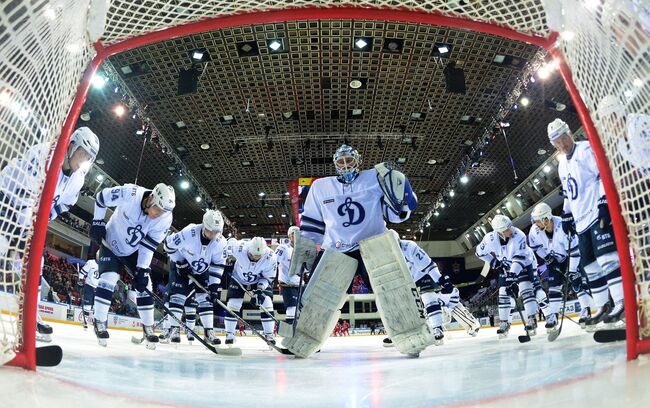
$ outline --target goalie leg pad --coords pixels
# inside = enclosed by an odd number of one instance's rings
[[[284,338],[282,344],[297,356],[304,358],[308,357],[320,349],[322,345],[329,336],[340,316],[340,309],[343,305],[347,296],[347,290],[357,269],[358,261],[344,254],[334,251],[326,250],[320,260],[301,299],[300,316],[296,325],[296,331],[294,336]]]
[[[376,302],[379,313],[387,333],[393,341],[396,348],[402,353],[410,355],[417,355],[428,346],[434,343],[434,338],[425,320],[424,307],[418,291],[408,269],[404,257],[397,241],[391,231],[360,241],[360,252],[376,297]]]
[[[461,302],[452,310],[452,315],[455,320],[468,332],[474,332],[480,329],[480,322],[471,314]]]

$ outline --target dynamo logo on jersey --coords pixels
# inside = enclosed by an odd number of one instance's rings
[[[348,216],[348,221],[342,223],[343,227],[348,227],[353,225],[357,225],[363,222],[365,218],[365,210],[361,204],[352,200],[353,198],[347,197],[344,203],[340,205],[337,209],[337,213],[342,217]]]
[[[578,187],[576,179],[569,175],[568,179],[567,180],[567,187],[570,197],[572,201],[577,199],[578,195]]]
[[[207,262],[205,262],[203,258],[199,258],[199,259],[192,262],[191,265],[193,269],[199,273],[203,273],[204,272],[208,269],[209,265]]]
[[[139,242],[143,239],[145,235],[142,231],[142,225],[139,224],[134,227],[131,227],[127,228],[127,233],[130,237],[131,238],[125,240],[125,241],[129,246],[133,247],[137,246]]]

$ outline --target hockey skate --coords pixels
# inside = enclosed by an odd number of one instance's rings
[[[220,345],[222,341],[218,338],[214,332],[214,329],[205,329],[205,336],[204,338],[207,343],[214,345]]]
[[[190,332],[187,330],[185,330],[185,331],[189,344],[193,344],[194,339],[194,335]]]
[[[107,339],[109,338],[109,334],[107,330],[107,322],[101,322],[95,319],[93,322],[94,331],[98,341],[98,344],[103,347],[107,347]]]
[[[582,309],[582,310],[579,317],[579,323],[581,328],[585,330],[586,325],[586,321],[591,315],[591,309],[590,307],[586,307]]]
[[[267,341],[270,345],[274,345],[276,344],[276,340],[274,338],[273,334],[265,334],[265,337]]]
[[[434,340],[434,344],[435,346],[439,346],[444,344],[444,334],[442,328],[443,327],[438,326],[433,329]]]
[[[170,342],[174,344],[178,344],[181,342],[180,331],[179,327],[171,327],[171,328],[168,332],[168,338],[167,342]]]
[[[586,332],[593,332],[597,330],[596,327],[608,314],[610,310],[609,304],[605,304],[598,310],[596,314],[586,319],[585,326]]]
[[[624,318],[624,304],[623,300],[619,300],[621,301],[616,302],[611,312],[604,317],[603,320],[604,323],[610,326],[616,326],[619,321]]]
[[[39,321],[37,321],[37,327],[36,340],[42,342],[46,342],[48,343],[52,341],[51,336],[52,332],[53,334],[53,329],[48,325],[43,322]]]
[[[499,339],[503,339],[506,338],[509,332],[511,325],[509,322],[501,322],[498,331],[497,329],[497,333],[499,337]]]
[[[231,333],[227,333],[225,341],[225,345],[228,346],[232,346],[234,343],[235,339],[234,334]]]
[[[159,342],[164,344],[168,344],[170,341],[170,336],[171,330],[170,328],[166,328],[162,330],[160,335],[159,336]]]
[[[386,347],[393,347],[393,343],[391,339],[388,337],[387,337],[383,339],[383,346]]]
[[[82,325],[83,323],[83,329],[86,330],[88,329],[88,325],[89,321],[92,325],[93,316],[92,312],[87,310],[83,310],[82,312],[84,317],[83,320]]]
[[[557,329],[558,327],[558,323],[557,314],[555,313],[550,313],[546,321],[545,327],[548,333]]]
[[[526,331],[527,331],[530,336],[534,336],[536,335],[537,323],[535,316],[529,316],[528,320],[525,326]]]
[[[478,328],[474,330],[469,330],[468,329],[467,334],[472,337],[476,337],[478,334],[478,332],[480,328]]]
[[[156,346],[156,343],[160,342],[158,336],[154,333],[153,326],[144,326],[143,324],[143,331],[145,339],[145,342],[146,348],[151,350],[155,350]]]

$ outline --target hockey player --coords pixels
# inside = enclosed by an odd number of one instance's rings
[[[245,293],[244,289],[254,294],[250,301],[252,306],[260,308],[262,325],[265,337],[270,343],[275,344],[273,333],[275,324],[273,317],[273,282],[277,273],[277,259],[275,253],[269,248],[262,237],[255,237],[248,241],[230,241],[227,250],[227,254],[235,258],[234,268],[227,294],[227,307],[235,313],[240,313]],[[237,323],[237,319],[227,315],[225,319],[226,337],[226,345],[232,345],[235,339],[234,334]]]
[[[93,220],[90,231],[91,241],[99,246],[99,280],[95,295],[94,312],[94,329],[100,345],[106,347],[109,336],[107,329],[108,312],[112,302],[113,292],[120,277],[119,272],[123,265],[133,276],[133,287],[137,294],[137,307],[142,323],[147,347],[153,349],[159,338],[153,333],[154,315],[153,299],[144,289],[151,291],[150,264],[157,246],[162,242],[172,223],[172,212],[175,206],[175,192],[171,186],[160,183],[151,190],[130,183],[120,187],[102,189],[96,196]],[[116,207],[107,224],[105,218],[107,207]]]
[[[606,198],[594,155],[588,142],[584,141],[575,142],[567,124],[560,119],[556,119],[548,125],[548,137],[552,144],[560,153],[558,157],[558,172],[565,194],[562,221],[563,230],[567,234],[577,234],[582,265],[587,275],[593,299],[598,309],[595,315],[586,320],[587,329],[592,328],[600,322],[615,323],[623,317],[624,309],[622,281],[619,258],[615,244],[612,225]],[[609,294],[615,303],[611,311],[608,306]]]
[[[349,145],[342,145],[336,151],[333,158],[337,176],[320,178],[313,183],[305,202],[302,223],[291,263],[290,274],[294,274],[305,265],[314,265],[312,275],[301,301],[301,313],[294,336],[283,340],[284,345],[300,357],[308,357],[321,347],[336,323],[346,292],[355,273],[360,273],[367,285],[373,287],[380,315],[397,349],[404,354],[415,356],[434,341],[425,321],[420,299],[410,276],[397,241],[387,229],[385,219],[394,223],[406,221],[417,205],[417,200],[406,177],[393,166],[382,163],[369,170],[361,170],[361,155]],[[315,263],[316,245],[321,245],[322,252]],[[330,294],[322,300],[325,291]]]
[[[82,312],[84,317],[83,324],[84,329],[87,329],[87,322],[92,320],[92,315],[95,292],[99,278],[98,267],[98,262],[99,254],[97,251],[95,259],[89,259],[83,267],[79,271],[77,284],[80,288],[80,292],[82,295]]]
[[[38,197],[41,187],[41,165],[46,162],[45,167],[49,167],[50,146],[45,142],[31,147],[24,156],[13,160],[0,173],[0,260],[8,261],[7,256],[10,248],[17,248],[20,254],[24,250],[26,234],[31,225],[33,210],[38,203]],[[81,127],[72,134],[58,178],[49,217],[50,222],[60,214],[66,212],[76,203],[87,173],[98,154],[99,146],[99,139],[88,127]],[[38,314],[37,325],[37,340],[51,341],[52,328],[43,322]],[[21,263],[13,273],[20,273]],[[22,254],[17,257],[23,259]]]
[[[546,323],[545,327],[549,330],[555,329],[563,299],[562,286],[565,278],[576,293],[582,309],[579,322],[583,325],[590,314],[590,296],[585,292],[586,285],[579,271],[580,257],[578,247],[578,239],[576,235],[569,236],[563,231],[561,217],[553,216],[550,206],[542,202],[535,206],[531,215],[533,224],[529,232],[528,241],[530,246],[540,258],[544,259],[547,268],[549,279],[549,304]]]
[[[212,297],[219,298],[221,289],[220,285],[225,265],[224,251],[226,246],[226,239],[222,236],[224,222],[221,213],[215,210],[206,210],[201,224],[190,224],[177,233],[169,235],[164,242],[164,249],[170,258],[170,285],[171,291],[169,303],[169,308],[179,321],[182,317],[183,309],[189,293],[194,286],[189,276],[193,276],[202,286],[209,289],[211,293],[206,293],[197,288],[195,298],[198,304],[198,314],[205,332],[205,341],[218,346],[221,342],[216,336],[213,329],[214,319]],[[178,321],[172,318],[171,324],[170,341],[175,344],[180,342],[180,333]]]
[[[297,274],[289,277],[289,268],[295,242],[296,236],[299,232],[298,226],[291,226],[288,231],[289,244],[281,244],[275,249],[275,253],[278,263],[278,281],[286,312],[286,317],[285,322],[290,325],[293,325],[299,293],[299,285],[302,278],[302,274]]]
[[[491,267],[499,272],[499,318],[501,322],[497,333],[502,338],[508,334],[510,327],[509,318],[511,306],[511,297],[515,299],[517,290],[522,299],[527,319],[526,328],[534,336],[537,325],[536,316],[538,305],[533,292],[533,255],[526,243],[526,235],[519,229],[513,226],[511,221],[506,215],[498,214],[491,220],[492,231],[486,234],[476,249],[476,256],[486,262],[490,263]]]

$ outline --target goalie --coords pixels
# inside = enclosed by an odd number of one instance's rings
[[[361,158],[358,151],[347,145],[341,145],[333,156],[337,176],[316,179],[306,199],[300,234],[297,238],[290,266],[290,275],[295,275],[303,265],[314,272],[299,304],[300,315],[293,336],[284,339],[283,345],[299,357],[308,357],[319,349],[331,332],[338,320],[347,290],[355,274],[359,273],[368,287],[373,287],[379,312],[388,334],[399,351],[410,356],[418,356],[421,351],[435,341],[426,323],[422,303],[403,256],[397,239],[387,229],[385,220],[395,223],[406,221],[417,205],[417,200],[408,180],[400,171],[384,163],[376,165],[374,169],[361,170]],[[317,252],[316,245],[321,245],[322,252]]]

